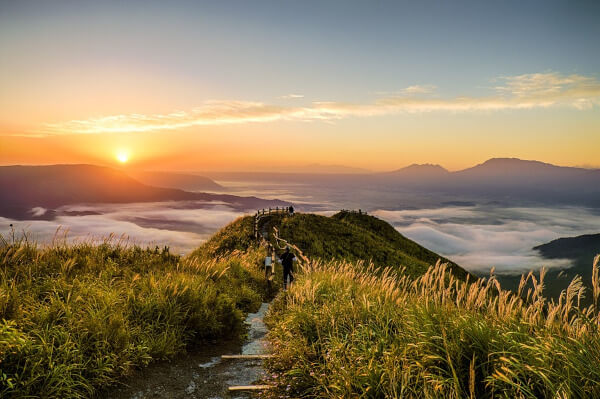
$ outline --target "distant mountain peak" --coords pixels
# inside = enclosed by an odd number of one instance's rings
[[[415,163],[400,169],[391,172],[389,173],[397,174],[410,175],[421,176],[425,175],[429,176],[432,175],[443,175],[449,173],[448,170],[437,164],[432,164],[428,163],[424,164],[417,164]]]
[[[530,165],[543,166],[554,167],[558,167],[558,166],[543,162],[534,160],[524,160],[519,158],[499,157],[494,157],[496,158],[491,158],[480,164],[475,166],[492,165],[504,166],[509,165],[516,165],[521,166]]]
[[[491,158],[482,163],[472,167],[456,172],[455,175],[463,177],[483,179],[503,179],[515,183],[520,182],[519,184],[539,184],[543,181],[549,182],[552,181],[557,182],[561,179],[567,179],[576,178],[594,170],[590,170],[573,167],[565,167],[534,160],[525,160],[517,158]]]

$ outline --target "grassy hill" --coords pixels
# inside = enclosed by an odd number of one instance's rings
[[[391,266],[397,268],[401,266],[406,267],[406,273],[414,277],[423,274],[429,266],[436,263],[439,258],[444,262],[450,262],[450,269],[459,277],[464,278],[467,273],[464,269],[402,235],[393,227],[386,222],[375,217],[361,213],[342,211],[330,217],[313,214],[298,214],[291,217],[279,217],[266,223],[279,227],[281,237],[296,245],[311,259],[357,261],[361,260],[370,261],[375,265],[381,267]]]
[[[57,244],[45,249],[23,240],[7,241],[0,236],[0,398],[92,398],[98,391],[118,381],[135,370],[157,360],[170,358],[185,351],[190,346],[213,345],[215,340],[240,339],[245,333],[243,322],[247,312],[257,310],[261,302],[268,300],[264,273],[261,268],[263,254],[252,251],[234,254],[219,259],[193,256],[184,258],[169,252],[168,248],[143,248],[108,242],[69,245]]]
[[[544,299],[539,279],[527,278],[533,290],[522,297],[502,289],[494,278],[468,283],[456,279],[442,267],[433,268],[415,279],[390,273],[375,275],[368,270],[361,271],[352,264],[342,262],[316,265],[298,278],[290,288],[276,298],[268,319],[271,343],[275,349],[273,358],[269,360],[269,382],[275,386],[269,398],[494,398],[600,398],[600,315],[597,307],[582,308],[577,303],[577,298],[584,293],[576,281],[566,297],[557,304]]]
[[[495,278],[465,282],[466,271],[454,264],[429,268],[441,257],[405,237],[387,223],[369,215],[343,211],[329,217],[311,214],[267,217],[259,225],[260,232],[270,232],[277,226],[281,237],[298,246],[312,260],[322,260],[299,274],[287,291],[277,293],[268,320],[274,357],[266,363],[273,388],[264,397],[404,397],[408,398],[511,397],[598,397],[600,393],[600,316],[598,312],[600,289],[593,291],[593,305],[585,309],[576,302],[584,294],[577,280],[559,303],[544,299],[541,282],[530,275],[524,285],[533,289],[516,295],[501,288]],[[262,264],[266,251],[254,239],[254,217],[247,216],[230,223],[186,258],[171,254],[167,248],[143,248],[106,242],[38,247],[25,240],[0,239],[0,397],[54,397],[75,398],[90,397],[132,371],[158,359],[170,358],[192,346],[213,345],[215,341],[243,336],[243,315],[273,297],[264,279]],[[373,262],[375,269],[365,268],[363,260]],[[401,266],[407,267],[404,274],[397,273]]]
[[[566,269],[548,271],[547,295],[550,297],[558,298],[560,291],[567,288],[570,281],[577,275],[582,277],[583,284],[590,290],[592,289],[592,270],[591,266],[596,255],[600,253],[600,234],[589,234],[575,237],[561,238],[535,247],[532,249],[539,251],[542,256],[547,259],[570,259],[572,262],[572,266]],[[587,303],[592,302],[588,294]]]
[[[462,278],[466,277],[467,272],[459,266],[405,237],[385,221],[369,215],[346,211],[342,211],[330,217],[320,215],[299,213],[292,216],[273,215],[262,220],[259,225],[261,232],[271,233],[276,226],[279,231],[280,237],[299,247],[306,256],[313,260],[321,259],[325,261],[340,260],[353,262],[360,261],[370,262],[379,267],[405,267],[408,275],[415,276],[423,274],[429,266],[440,260],[449,263],[449,267],[455,276]],[[253,217],[247,216],[235,221],[218,232],[207,242],[194,252],[195,255],[210,256],[221,256],[235,250],[244,251],[256,244],[253,235]],[[269,234],[269,239],[275,244],[273,237]]]

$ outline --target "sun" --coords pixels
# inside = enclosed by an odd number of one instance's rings
[[[127,151],[123,150],[119,150],[116,154],[116,159],[121,163],[126,163],[129,159],[129,154]]]

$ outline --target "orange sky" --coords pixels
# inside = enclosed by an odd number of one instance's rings
[[[510,6],[501,13],[488,4],[471,17],[452,6],[434,13],[417,5],[401,7],[391,2],[372,9],[355,3],[342,9],[327,5],[287,5],[275,10],[262,3],[234,8],[193,4],[177,7],[156,3],[141,10],[129,4],[81,3],[77,4],[5,6],[0,15],[0,153],[0,164],[90,163],[117,166],[117,153],[127,153],[129,167],[159,170],[299,170],[309,164],[344,165],[372,170],[392,170],[414,163],[436,163],[455,171],[495,157],[517,157],[568,166],[600,167],[597,151],[600,146],[600,58],[597,51],[598,24],[588,19],[589,12],[524,6],[518,15]],[[505,19],[488,18],[500,13]],[[431,32],[421,30],[425,23]]]

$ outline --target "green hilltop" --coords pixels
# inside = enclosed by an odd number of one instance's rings
[[[406,273],[413,277],[421,275],[439,260],[447,262],[451,271],[456,277],[465,278],[468,273],[458,265],[428,249],[405,237],[388,223],[374,216],[352,211],[341,211],[330,217],[307,213],[301,213],[291,216],[275,214],[261,219],[259,226],[260,233],[267,233],[270,241],[274,244],[273,228],[277,228],[280,237],[296,246],[307,256],[313,260],[320,259],[324,261],[341,260],[353,262],[360,261],[370,262],[379,267],[406,267]],[[233,222],[214,235],[211,239],[193,253],[194,255],[211,256],[223,256],[235,250],[246,251],[256,244],[254,236],[254,216],[245,216]]]

